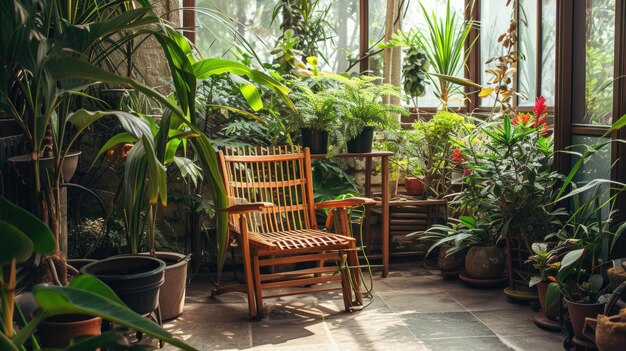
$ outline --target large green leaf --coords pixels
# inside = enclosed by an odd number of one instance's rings
[[[0,266],[8,263],[15,259],[19,262],[25,261],[32,254],[33,244],[29,237],[25,235],[22,231],[7,222],[0,220],[0,242],[2,243],[0,246]]]
[[[546,309],[558,302],[560,293],[560,291],[559,287],[557,283],[551,282],[553,283],[550,283],[547,290],[546,295],[545,305]]]
[[[77,277],[68,285],[69,287],[92,292],[110,300],[121,305],[126,305],[115,293],[110,287],[94,276],[85,274]]]
[[[72,287],[63,287],[38,285],[33,288],[33,292],[35,299],[40,307],[47,316],[66,314],[83,314],[93,316],[98,316],[104,319],[140,332],[159,339],[184,350],[194,350],[196,349],[175,338],[168,332],[150,320],[136,313],[124,306],[112,301],[107,298],[93,292]]]
[[[585,249],[584,248],[580,249],[573,250],[567,253],[563,258],[561,262],[560,270],[562,270],[568,267],[576,262],[581,258],[583,254]]]
[[[32,251],[38,253],[49,254],[53,252],[55,248],[55,238],[49,227],[38,218],[32,214],[7,200],[0,195],[0,220],[9,224],[16,228],[32,241]],[[9,234],[3,232],[2,235],[3,240],[0,242],[0,246],[4,246],[4,237]]]
[[[100,149],[94,159],[94,162],[103,154],[112,148],[120,144],[130,143],[134,143],[138,141],[138,138],[134,136],[127,132],[123,132],[118,134],[117,134],[110,138]]]

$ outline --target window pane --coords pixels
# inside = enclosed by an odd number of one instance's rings
[[[609,125],[611,121],[612,102],[613,96],[614,59],[615,23],[615,0],[587,0],[585,4],[586,26],[583,40],[579,37],[575,38],[575,45],[584,45],[584,65],[585,71],[584,82],[580,81],[582,77],[573,76],[575,87],[584,87],[584,100],[585,106],[574,106],[574,111],[584,111],[584,114],[580,113],[574,116],[574,123],[602,125]],[[581,62],[577,64],[575,55],[574,67],[582,67]],[[583,10],[578,6],[576,10]]]
[[[519,43],[519,53],[520,55],[518,81],[518,92],[526,95],[526,99],[518,97],[518,106],[526,106],[533,105],[537,94],[536,78],[537,42],[537,4],[536,0],[520,0],[520,8],[519,15],[520,19],[519,34],[520,38]]]
[[[588,162],[584,163],[577,173],[573,180],[579,186],[583,185],[594,179],[610,179],[611,171],[611,151],[610,146],[606,146],[590,158]],[[572,135],[572,145],[590,145],[597,144],[608,141],[608,138],[592,136]],[[583,148],[574,146],[573,151],[584,152]],[[571,166],[573,166],[578,159],[576,157],[572,157]],[[602,210],[604,216],[608,216],[608,207]],[[602,191],[602,189],[607,189],[607,185],[603,185],[598,188],[598,191]],[[603,201],[608,199],[608,193],[603,197]],[[588,199],[582,196],[581,201]],[[585,193],[586,196],[592,196],[588,193]]]
[[[424,16],[431,16],[431,11],[435,11],[438,16],[438,20],[445,21],[446,6],[448,0],[421,1],[428,14],[423,13],[418,1],[410,1],[407,8],[406,15],[403,19],[402,27],[405,31],[411,28],[416,28],[428,36],[429,30]],[[435,95],[432,81],[426,88],[425,96],[418,98],[419,107],[437,107],[441,105]],[[465,0],[450,0],[451,10],[455,12],[457,17],[457,23],[462,23],[464,18]],[[449,107],[458,107],[463,105],[462,96],[455,96],[456,99],[449,100]],[[454,75],[460,77],[464,77],[463,67],[459,67],[458,71]],[[430,72],[434,72],[431,64]]]
[[[272,11],[278,0],[196,0],[196,7],[200,9],[196,15],[197,32],[196,37],[196,44],[202,53],[208,57],[223,57],[233,59],[228,50],[233,49],[237,37],[227,27],[207,13],[214,6],[221,10],[227,16],[233,19],[238,30],[251,45],[254,52],[258,55],[262,62],[270,62],[272,58],[270,52],[280,33],[278,20],[271,24]]]
[[[481,72],[481,81],[484,86],[492,77],[484,72],[484,68],[486,68],[485,62],[490,58],[497,57],[504,54],[504,49],[501,44],[497,42],[498,37],[507,31],[511,17],[512,6],[506,6],[506,1],[481,1],[481,6],[480,10],[481,18],[480,38],[481,62],[483,65]],[[491,107],[494,103],[494,98],[490,97],[480,100],[481,106]]]
[[[541,69],[541,95],[545,97],[548,106],[554,106],[555,86],[555,72],[556,48],[555,44],[556,34],[556,0],[542,0],[542,46]]]
[[[330,40],[326,40],[320,48],[323,57],[326,61],[320,58],[321,68],[339,73],[347,71],[349,64],[348,57],[358,57],[359,53],[359,0],[344,0],[340,1],[326,0],[320,1],[320,8],[329,8],[326,18],[335,32],[328,33],[333,36]],[[351,71],[358,72],[359,67],[356,63]]]
[[[387,0],[369,0],[368,14],[369,28],[368,26],[369,36],[369,47],[374,52],[380,49],[376,46],[384,41],[385,23]],[[382,76],[383,72],[383,54],[381,53],[368,57],[368,69],[372,75]]]

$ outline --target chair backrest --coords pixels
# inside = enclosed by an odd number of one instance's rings
[[[247,216],[248,220],[248,230],[252,232],[265,233],[306,229],[317,229],[311,178],[311,168],[310,153],[308,148],[295,147],[295,151],[290,146],[273,146],[265,147],[226,148],[218,152],[221,172],[231,204],[240,203],[263,202],[272,202],[275,206],[265,209],[260,213]]]

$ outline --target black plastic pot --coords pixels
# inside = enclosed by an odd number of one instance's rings
[[[349,153],[370,153],[372,150],[372,146],[374,134],[374,127],[368,126],[363,129],[361,133],[351,140],[347,141],[347,148]]]
[[[302,140],[302,147],[309,147],[311,154],[326,154],[328,151],[328,132],[325,131],[307,128],[301,128]]]
[[[164,272],[166,265],[162,260],[148,256],[117,256],[91,263],[79,269],[81,273],[94,275],[110,287],[120,298],[125,303],[134,311],[141,315],[145,315],[154,311],[158,307],[160,287],[164,284]]]

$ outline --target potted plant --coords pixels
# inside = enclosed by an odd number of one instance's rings
[[[506,116],[493,122],[484,122],[474,129],[463,150],[466,165],[469,171],[464,181],[465,187],[456,200],[462,204],[461,208],[492,223],[493,230],[501,234],[506,241],[508,251],[509,285],[504,291],[509,297],[517,299],[536,299],[536,294],[528,288],[528,282],[533,272],[528,260],[532,243],[544,241],[546,236],[555,228],[559,226],[558,210],[554,210],[555,184],[563,177],[553,170],[553,140],[547,129],[544,98],[538,98],[533,113],[518,113],[513,118]],[[511,252],[523,252],[520,259]]]
[[[339,117],[338,97],[330,92],[331,87],[338,84],[334,79],[318,77],[298,77],[287,81],[288,86],[292,89],[290,96],[296,108],[297,109],[288,111],[285,117],[288,130],[294,131],[299,130],[302,135],[302,147],[309,147],[312,154],[324,154],[328,153],[329,134],[337,129],[341,123]]]
[[[95,336],[100,334],[99,322],[104,319],[157,338],[185,350],[194,350],[194,348],[174,338],[171,334],[140,315],[133,312],[102,282],[91,276],[82,276],[74,280],[66,287],[38,285],[33,288],[33,295],[38,308],[32,315],[32,320],[26,320],[21,312],[13,310],[21,308],[15,302],[16,265],[26,260],[34,253],[41,254],[50,254],[55,250],[54,235],[46,224],[25,210],[0,197],[0,238],[3,244],[0,248],[0,264],[5,274],[0,275],[1,299],[3,308],[0,318],[2,329],[0,336],[0,346],[2,350],[15,351],[24,349],[26,342],[30,342],[32,347],[38,349],[41,341],[43,347],[57,348],[66,347],[78,336]],[[74,346],[89,349],[118,346],[119,340],[124,340],[123,333],[118,330],[106,332],[105,337],[84,338],[76,342]],[[39,326],[39,339],[32,336]]]
[[[446,225],[434,225],[426,231],[408,234],[410,236],[421,235],[418,239],[434,241],[428,252],[445,244],[452,246],[446,250],[445,258],[465,251],[465,274],[461,273],[459,277],[471,284],[480,285],[496,284],[502,281],[502,275],[505,269],[505,259],[503,249],[497,245],[498,237],[490,232],[490,227],[488,223],[473,218],[469,216],[460,216],[457,222]]]
[[[365,76],[355,77],[348,80],[342,80],[343,88],[334,90],[333,94],[341,103],[339,107],[342,113],[343,133],[347,142],[348,153],[371,153],[375,129],[382,130],[399,127],[399,121],[395,115],[408,115],[408,111],[403,107],[384,100],[394,97],[399,99],[403,97],[399,89],[389,84],[375,84],[379,77]]]
[[[528,259],[539,275],[530,277],[529,287],[537,286],[537,288],[540,305],[542,310],[534,318],[536,324],[551,329],[560,330],[560,325],[557,320],[558,316],[558,304],[546,305],[546,294],[550,282],[549,277],[556,273],[557,265],[557,257],[551,249],[555,243],[533,243],[531,247],[533,254]],[[547,317],[548,321],[545,320]]]

